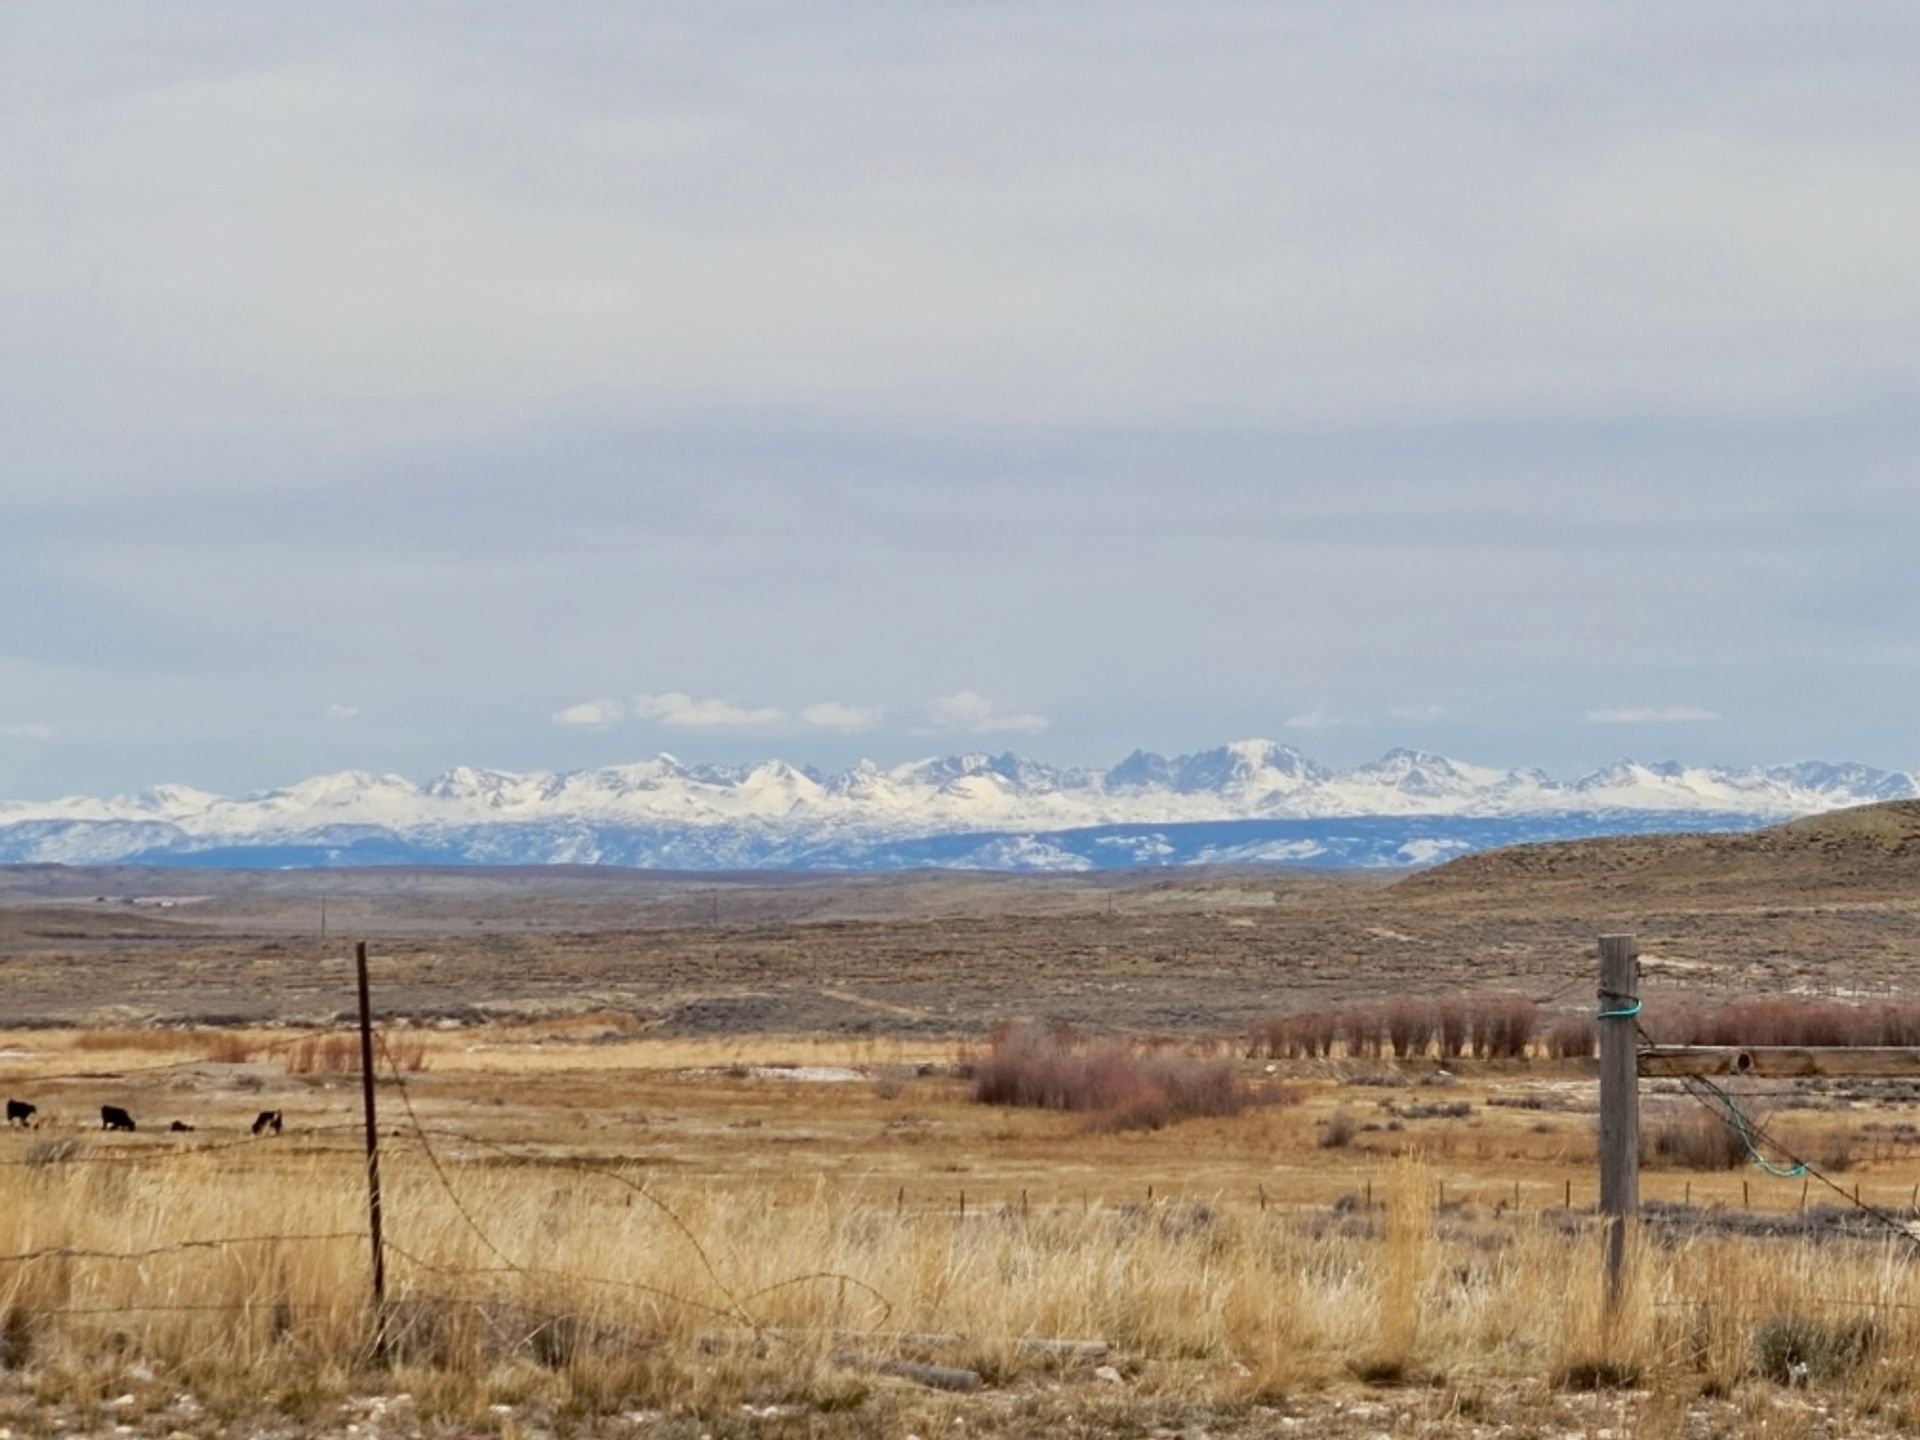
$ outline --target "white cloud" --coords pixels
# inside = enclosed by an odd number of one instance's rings
[[[557,711],[553,716],[555,722],[562,725],[581,728],[604,728],[623,718],[626,712],[626,706],[618,699],[600,698],[577,703]]]
[[[1296,731],[1316,731],[1334,728],[1341,724],[1338,718],[1316,709],[1291,716],[1283,722],[1284,728]]]
[[[865,706],[851,705],[836,701],[820,701],[808,705],[800,710],[799,717],[803,723],[811,727],[846,734],[851,734],[869,730],[879,723],[885,712],[885,706]]]
[[[42,741],[51,740],[56,734],[55,728],[48,724],[37,722],[14,722],[12,723],[0,723],[0,741]]]
[[[327,705],[322,713],[324,719],[331,722],[343,722],[353,720],[361,714],[361,708],[357,705],[334,702]]]
[[[634,718],[676,728],[697,729],[746,729],[775,725],[787,718],[785,710],[773,706],[751,707],[738,705],[720,698],[695,698],[680,691],[634,696],[632,711]]]
[[[929,725],[918,733],[932,734],[943,733],[988,734],[1008,733],[1036,734],[1045,730],[1049,723],[1045,716],[1030,712],[1004,711],[975,691],[963,690],[927,701],[926,710]]]
[[[1390,718],[1400,721],[1422,721],[1441,719],[1449,713],[1447,707],[1437,703],[1407,703],[1389,707],[1388,714]]]
[[[1586,712],[1586,719],[1592,723],[1625,724],[1701,723],[1717,721],[1722,717],[1716,712],[1700,707],[1684,705],[1668,705],[1602,709],[1594,709]]]

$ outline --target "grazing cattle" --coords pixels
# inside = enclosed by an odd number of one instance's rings
[[[134,1132],[137,1128],[135,1121],[128,1111],[118,1106],[102,1105],[101,1110],[102,1126],[103,1130]]]
[[[258,1136],[269,1131],[276,1135],[282,1134],[283,1118],[279,1110],[260,1112],[251,1127],[253,1135]]]
[[[169,1125],[169,1131],[176,1133],[190,1133],[194,1131],[195,1127],[187,1122],[176,1120]]]
[[[29,1126],[35,1123],[33,1118],[37,1112],[37,1107],[31,1103],[12,1099],[6,1101],[6,1120],[9,1125]]]

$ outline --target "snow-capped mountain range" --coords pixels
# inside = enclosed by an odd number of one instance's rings
[[[1328,769],[1288,746],[1250,739],[1175,758],[1138,750],[1107,770],[1058,768],[1010,754],[957,754],[883,769],[867,761],[833,774],[773,761],[742,767],[684,764],[672,757],[570,772],[507,772],[459,766],[423,784],[398,776],[345,771],[234,799],[175,784],[121,797],[0,803],[0,862],[304,865],[401,863],[607,863],[669,868],[887,868],[932,864],[1011,869],[1082,869],[1201,861],[1413,865],[1512,840],[1628,831],[1740,827],[1850,805],[1920,796],[1915,774],[1823,762],[1745,769],[1622,762],[1568,781],[1533,770],[1497,770],[1403,748],[1350,770]]]

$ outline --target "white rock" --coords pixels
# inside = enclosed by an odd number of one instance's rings
[[[1093,1372],[1096,1380],[1109,1384],[1119,1385],[1124,1383],[1124,1378],[1116,1368],[1110,1365],[1102,1365]]]

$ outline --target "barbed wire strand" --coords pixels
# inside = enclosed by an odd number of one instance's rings
[[[1882,1208],[1862,1200],[1803,1157],[1797,1154],[1759,1123],[1747,1118],[1736,1119],[1737,1111],[1730,1111],[1708,1099],[1701,1086],[1690,1083],[1700,1077],[1678,1075],[1686,1092],[1690,1095],[1752,1148],[1752,1137],[1756,1137],[1785,1158],[1799,1170],[1792,1178],[1806,1177],[1818,1181],[1847,1204],[1867,1214],[1894,1235],[1920,1250],[1920,1238],[1908,1224]],[[1658,1063],[1660,1049],[1641,1023],[1636,1021],[1636,1029],[1642,1040],[1642,1054]]]
[[[376,1037],[410,1121],[437,1180],[468,1227],[495,1258],[508,1266],[526,1270],[503,1252],[482,1229],[452,1185],[414,1107],[406,1080],[382,1033]],[[596,1167],[555,1162],[559,1167],[608,1176],[643,1196],[679,1230],[696,1254],[711,1281],[733,1307],[733,1317],[754,1330],[761,1328],[733,1290],[720,1276],[704,1246],[676,1213],[646,1187],[614,1172]]]
[[[268,1244],[363,1240],[366,1236],[364,1230],[216,1237],[182,1240],[136,1250],[117,1251],[67,1245],[52,1246],[0,1256],[0,1264],[27,1263],[49,1259],[68,1259],[138,1261],[178,1252]]]
[[[740,1313],[650,1283],[591,1275],[555,1268],[525,1265],[508,1259],[503,1265],[486,1267],[456,1266],[429,1260],[388,1238],[384,1247],[415,1267],[434,1273],[456,1277],[499,1275],[527,1276],[611,1287],[650,1295],[733,1322],[740,1322]]]

